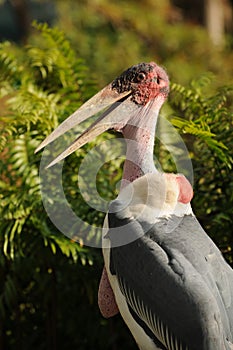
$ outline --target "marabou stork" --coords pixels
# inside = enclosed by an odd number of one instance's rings
[[[141,350],[228,350],[233,349],[233,271],[223,258],[220,251],[204,231],[193,214],[190,203],[192,189],[186,178],[181,175],[160,173],[155,167],[153,160],[153,152],[155,129],[159,111],[168,94],[169,88],[169,80],[165,71],[152,62],[138,64],[128,69],[88,101],[64,122],[38,147],[37,151],[77,124],[105,108],[103,114],[62,153],[50,165],[54,164],[85,144],[90,140],[110,128],[121,132],[126,140],[127,147],[122,186],[118,197],[111,202],[105,223],[109,230],[103,237],[105,267],[99,289],[99,303],[102,313],[107,317],[120,312]]]

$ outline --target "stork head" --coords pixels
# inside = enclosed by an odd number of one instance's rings
[[[117,91],[119,95],[120,93],[128,92],[131,96],[131,101],[138,105],[145,106],[149,101],[153,100],[158,96],[163,96],[164,100],[167,96],[169,91],[169,82],[168,77],[164,70],[153,62],[150,63],[142,63],[131,67],[125,71],[118,77],[112,82],[112,89]]]
[[[49,165],[50,167],[73,152],[103,132],[109,129],[113,129],[117,131],[122,131],[126,125],[131,124],[137,127],[148,127],[148,114],[151,120],[153,114],[159,111],[169,92],[169,80],[165,71],[152,61],[151,63],[142,63],[133,66],[128,69],[85,103],[53,131],[41,144],[36,150],[36,152],[49,144],[64,133],[88,118],[101,111],[104,110],[101,116],[93,123],[63,152],[53,161]]]

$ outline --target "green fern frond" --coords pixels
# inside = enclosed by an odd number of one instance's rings
[[[229,131],[233,116],[228,115],[232,113],[226,108],[227,104],[227,97],[232,91],[232,87],[223,87],[211,96],[207,96],[205,89],[211,82],[214,76],[210,75],[203,75],[201,78],[191,82],[190,86],[186,87],[173,83],[171,87],[171,97],[170,102],[174,110],[175,116],[170,117],[173,125],[183,134],[189,134],[195,136],[197,141],[200,143],[204,143],[216,156],[221,162],[225,163],[227,167],[232,168],[232,157],[230,149],[227,145],[227,129]],[[225,126],[223,120],[225,120]]]
[[[0,43],[0,81],[2,82],[6,80],[16,81],[22,71],[22,66],[19,61],[17,57],[17,51],[14,47],[13,49],[11,42],[2,42],[4,43]]]
[[[40,189],[39,172],[39,161],[40,155],[35,156],[34,151],[43,138],[53,130],[63,118],[72,112],[92,93],[93,83],[86,73],[87,70],[81,59],[77,58],[69,43],[62,32],[55,28],[51,29],[46,25],[34,25],[41,32],[40,45],[30,45],[19,51],[12,43],[1,44],[0,53],[0,70],[5,74],[0,82],[0,98],[4,96],[5,100],[0,100],[4,109],[1,116],[0,131],[0,146],[3,153],[0,162],[0,191],[1,195],[0,210],[1,221],[0,225],[2,234],[0,238],[3,253],[9,259],[14,259],[19,255],[23,255],[33,247],[38,240],[42,240],[52,253],[56,255],[60,252],[68,258],[74,261],[78,261],[83,264],[91,264],[92,258],[88,249],[70,240],[59,233],[55,234],[42,205]],[[0,309],[1,307],[1,292],[0,294]]]
[[[34,21],[34,27],[39,30],[44,38],[43,46],[39,48],[32,46],[28,46],[28,53],[30,64],[35,70],[40,72],[41,78],[50,90],[54,91],[55,88],[60,87],[70,90],[70,86],[78,92],[86,79],[87,69],[82,59],[77,59],[74,51],[71,47],[63,32],[56,28],[50,29],[47,24],[39,24]]]

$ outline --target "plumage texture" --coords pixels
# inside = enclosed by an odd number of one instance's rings
[[[146,204],[142,213],[142,206],[135,207],[138,194],[135,190],[135,198],[126,206],[123,200],[126,188],[120,197],[111,203],[108,217],[109,231],[105,239],[110,241],[111,247],[110,252],[109,271],[112,276],[117,279],[121,293],[126,302],[132,317],[140,323],[146,334],[153,338],[154,343],[164,349],[173,350],[177,349],[202,350],[229,350],[233,332],[233,271],[224,260],[219,250],[204,231],[192,213],[178,215],[174,209],[155,218],[154,223],[148,224],[147,209],[151,210],[151,203]],[[150,178],[157,178],[153,181],[155,198],[161,187],[161,176],[157,174],[150,174]],[[143,177],[133,182],[135,188],[139,182],[142,193],[142,180],[148,188],[148,177]],[[159,202],[153,201],[155,214]],[[173,227],[168,233],[167,226]]]
[[[108,233],[103,239],[104,255],[106,271],[103,276],[100,286],[99,301],[102,313],[111,316],[119,310],[137,342],[140,350],[232,350],[233,322],[233,272],[223,259],[221,253],[203,230],[193,214],[190,203],[193,191],[189,183],[180,175],[167,177],[159,173],[155,167],[153,158],[155,130],[159,112],[169,92],[169,80],[165,71],[153,62],[140,64],[130,67],[97,94],[58,127],[37,149],[44,147],[68,130],[104,108],[104,112],[63,152],[49,165],[50,167],[106,130],[113,129],[122,133],[127,145],[126,156],[123,173],[123,180],[118,198],[111,203],[107,217],[109,228]]]

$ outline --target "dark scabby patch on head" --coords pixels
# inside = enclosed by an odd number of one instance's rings
[[[125,71],[118,77],[112,82],[112,89],[114,89],[119,93],[128,91],[132,91],[132,95],[131,100],[139,105],[145,105],[150,99],[155,97],[157,93],[161,93],[167,96],[168,92],[168,85],[165,87],[159,86],[161,79],[168,82],[168,78],[166,74],[163,69],[156,65],[156,64],[152,62],[150,63],[142,63],[133,66],[129,68]]]
[[[141,73],[145,73],[145,74],[152,71],[154,67],[150,64],[146,63],[140,63],[140,64],[132,66],[125,71],[118,77],[114,80],[112,84],[112,88],[117,90],[120,93],[131,90],[132,86],[132,83],[139,83],[142,79]]]

